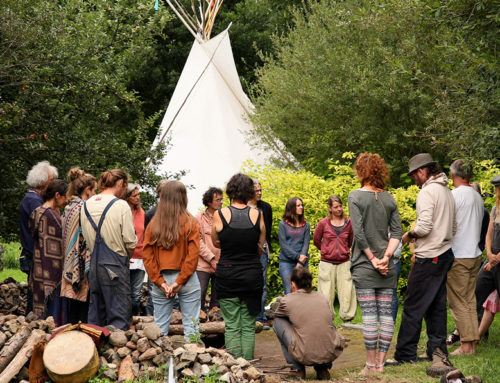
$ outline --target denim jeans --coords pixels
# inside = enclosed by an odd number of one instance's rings
[[[262,266],[263,274],[263,282],[264,280],[263,289],[261,307],[261,312],[257,315],[257,319],[256,320],[260,322],[266,322],[267,320],[266,316],[265,315],[265,306],[267,295],[267,280],[268,258],[268,251],[266,247],[266,251],[262,253],[260,257],[260,261]]]
[[[296,263],[292,263],[281,261],[280,260],[279,267],[279,271],[282,281],[285,295],[289,294],[291,291],[291,279],[290,281],[291,274],[296,265]],[[308,261],[307,261],[304,267],[308,269]]]
[[[131,297],[132,303],[132,315],[140,315],[140,301],[142,293],[142,287],[144,282],[145,272],[146,271],[138,269],[130,270]]]
[[[182,319],[184,330],[184,337],[186,341],[190,342],[190,335],[195,335],[199,333],[199,325],[200,305],[201,293],[199,281],[196,273],[193,273],[186,283],[180,289],[177,294],[182,314]],[[151,293],[154,306],[154,316],[155,322],[160,328],[164,336],[168,335],[168,331],[173,309],[175,298],[167,298],[164,292],[154,283]],[[181,271],[175,270],[163,270],[162,275],[168,285],[173,284]]]
[[[392,315],[394,323],[396,323],[396,321],[398,310],[399,304],[398,299],[397,288],[400,275],[401,267],[399,259],[398,262],[394,262],[394,264],[396,272],[396,287],[394,291],[392,302]]]

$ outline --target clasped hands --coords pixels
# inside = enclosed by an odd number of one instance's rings
[[[175,297],[175,296],[182,286],[178,284],[175,282],[171,285],[170,286],[165,282],[161,284],[161,288],[163,292],[164,292],[167,298],[171,298]]]
[[[488,272],[490,272],[492,269],[493,268],[499,264],[500,260],[500,252],[496,254],[489,253],[487,257],[488,258],[488,262],[483,266],[483,269]]]
[[[384,276],[388,274],[389,268],[389,260],[390,256],[388,254],[384,254],[384,257],[381,259],[377,258],[374,254],[371,260],[372,265],[380,274],[384,275]]]

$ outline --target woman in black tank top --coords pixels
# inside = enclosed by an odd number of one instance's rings
[[[217,211],[214,215],[212,237],[214,245],[221,248],[221,256],[216,269],[215,287],[217,292],[223,317],[226,324],[225,339],[227,350],[236,357],[242,357],[246,359],[253,359],[255,336],[255,323],[256,317],[260,310],[263,285],[262,268],[259,257],[262,252],[265,241],[265,228],[261,211],[247,206],[247,201],[253,198],[254,190],[252,178],[242,174],[235,174],[227,184],[226,192],[231,201],[231,206]]]

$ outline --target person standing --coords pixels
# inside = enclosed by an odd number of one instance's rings
[[[68,185],[63,180],[55,179],[48,185],[42,196],[44,202],[42,206],[37,207],[30,216],[29,226],[33,236],[34,242],[33,264],[30,273],[29,285],[33,293],[33,312],[40,318],[44,319],[49,316],[53,316],[56,327],[66,323],[66,309],[64,300],[60,296],[60,290],[64,256],[62,242],[62,223],[60,213],[67,201],[66,193],[68,189]]]
[[[396,271],[392,257],[400,242],[402,231],[398,208],[393,196],[384,189],[389,176],[384,160],[377,154],[361,153],[356,160],[355,169],[361,188],[351,192],[348,197],[348,203],[354,236],[352,251],[352,262],[351,271],[362,313],[363,321],[363,333],[366,352],[366,365],[360,373],[380,372],[384,371],[384,361],[392,339],[394,330],[394,323],[392,315],[392,301],[394,290],[396,286]],[[380,324],[380,333],[378,329],[378,320]]]
[[[263,329],[267,330],[271,328],[267,323],[267,318],[265,315],[265,305],[267,297],[267,273],[270,253],[272,252],[271,238],[272,224],[272,208],[270,204],[262,200],[262,187],[260,181],[253,179],[254,185],[255,197],[248,202],[248,205],[252,207],[257,208],[263,213],[263,218],[266,230],[266,243],[264,249],[265,251],[261,254],[260,259],[263,270],[263,278],[264,282],[261,306],[261,311],[257,316],[257,321],[263,325]]]
[[[127,189],[128,181],[128,176],[122,169],[112,169],[102,173],[98,182],[100,193],[88,199],[81,210],[81,222],[83,235],[91,252],[91,257],[89,277],[90,289],[90,303],[88,317],[89,323],[101,326],[112,325],[119,329],[129,330],[131,315],[131,303],[129,259],[135,248],[137,243],[133,222],[132,212],[127,202],[123,200]]]
[[[221,189],[215,187],[211,187],[203,194],[202,203],[206,206],[205,210],[200,212],[196,217],[200,228],[200,250],[198,264],[196,273],[200,282],[201,292],[201,310],[205,310],[206,306],[206,295],[209,283],[211,284],[211,293],[209,309],[219,306],[215,285],[215,270],[220,257],[220,249],[214,246],[211,235],[212,231],[214,213],[222,207],[223,197],[223,193]]]
[[[475,292],[477,275],[482,261],[482,252],[479,248],[482,221],[484,213],[484,204],[480,194],[473,189],[469,182],[472,176],[472,166],[460,159],[453,162],[450,167],[451,178],[455,187],[451,192],[455,201],[455,211],[457,226],[457,230],[451,242],[453,252],[455,258],[452,266],[447,276],[447,293],[448,303],[460,335],[462,345],[454,351],[452,355],[475,354],[475,344],[479,339]]]
[[[140,315],[140,301],[142,294],[142,289],[146,273],[142,257],[145,225],[145,213],[140,204],[140,198],[139,185],[131,183],[127,186],[126,200],[132,212],[134,229],[137,237],[137,244],[131,257],[129,266],[130,274],[131,289],[132,315]]]
[[[318,291],[326,297],[330,305],[330,309],[335,317],[334,300],[335,302],[335,289],[338,293],[338,298],[340,305],[339,314],[341,319],[345,321],[349,321],[353,319],[355,315],[357,306],[356,294],[352,279],[350,268],[351,268],[350,254],[353,241],[353,232],[351,220],[345,216],[341,199],[335,195],[331,195],[328,199],[328,216],[320,220],[314,232],[313,240],[315,245],[321,252],[321,258],[318,270]]]
[[[226,349],[235,357],[242,357],[248,360],[253,359],[255,340],[255,325],[256,317],[261,309],[261,302],[263,285],[262,268],[260,261],[260,256],[264,250],[265,238],[265,225],[260,211],[247,205],[248,201],[253,198],[255,193],[252,179],[246,175],[239,173],[231,177],[227,184],[226,192],[231,202],[231,206],[220,209],[215,213],[212,231],[212,240],[215,246],[221,248],[221,256],[216,269],[216,289],[219,299],[222,316],[226,324],[225,335]]]
[[[175,298],[178,295],[184,329],[184,339],[189,342],[190,338],[199,334],[198,323],[200,312],[200,284],[196,273],[195,273],[199,257],[200,243],[199,226],[197,221],[187,210],[187,192],[184,184],[178,181],[168,181],[162,184],[160,191],[160,199],[156,213],[146,229],[143,254],[144,264],[149,277],[153,284],[151,294],[154,307],[154,317],[163,334],[167,336]]]
[[[89,288],[88,274],[90,270],[90,251],[83,236],[80,223],[81,208],[83,205],[84,201],[96,194],[97,184],[95,177],[91,174],[85,173],[82,169],[75,167],[68,172],[68,178],[70,181],[69,189],[67,195],[69,202],[65,207],[62,222],[62,238],[64,253],[64,265],[61,283],[61,296],[66,297],[68,302],[68,315],[67,319],[69,323],[75,324],[79,322],[87,323],[88,317],[89,299],[88,301]]]
[[[295,267],[291,275],[291,293],[281,299],[275,313],[273,328],[280,342],[287,363],[292,364],[295,372],[300,379],[305,379],[306,374],[305,365],[313,365],[319,380],[330,380],[329,370],[334,360],[339,357],[343,350],[345,343],[345,339],[337,333],[333,324],[333,315],[329,308],[328,302],[321,293],[312,291],[312,277],[308,269]]]
[[[300,266],[308,268],[308,252],[310,240],[310,224],[304,219],[304,208],[302,199],[298,197],[292,197],[287,202],[283,216],[279,224],[279,234],[278,232],[280,246],[279,263],[279,270],[283,285],[285,295],[291,292],[290,276],[295,266]]]
[[[43,204],[42,194],[47,187],[58,175],[58,170],[47,161],[41,161],[32,167],[28,174],[26,181],[30,189],[27,192],[20,203],[19,212],[21,252],[20,257],[20,270],[27,274],[27,279],[30,280],[30,271],[32,266],[34,246],[34,241],[29,225],[30,216],[35,209]],[[33,300],[32,291],[28,285],[26,315],[33,310]]]
[[[417,358],[417,346],[421,331],[422,319],[426,319],[428,340],[426,353],[432,360],[432,364],[427,370],[427,374],[434,377],[446,374],[453,369],[448,357],[446,342],[447,317],[446,300],[447,291],[446,286],[447,274],[453,263],[454,258],[451,246],[451,241],[456,231],[455,202],[448,185],[448,179],[437,164],[428,153],[420,153],[410,159],[408,175],[414,178],[417,185],[421,188],[416,200],[417,220],[415,228],[404,234],[402,239],[404,244],[415,241],[415,261],[408,278],[407,296],[405,300],[401,323],[394,357],[398,363],[407,362],[415,362]]]

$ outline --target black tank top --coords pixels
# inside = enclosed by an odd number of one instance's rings
[[[231,217],[230,222],[227,222],[220,209],[219,214],[223,223],[223,228],[218,234],[221,246],[221,256],[218,264],[225,265],[236,264],[240,265],[247,264],[260,264],[258,253],[258,244],[260,233],[260,213],[255,224],[253,224],[250,218],[250,207],[239,209],[232,206],[228,206],[231,212]]]

